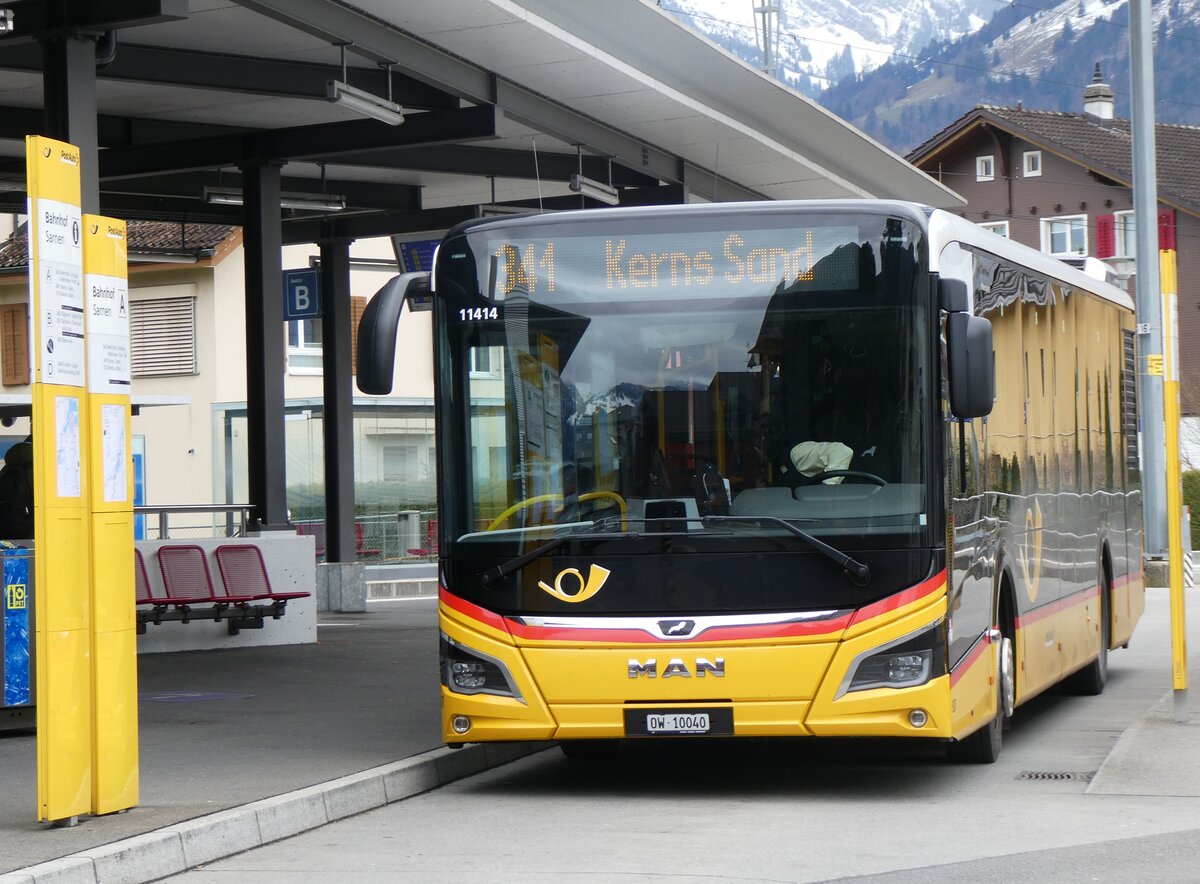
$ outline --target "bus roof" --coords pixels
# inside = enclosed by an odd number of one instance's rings
[[[1131,310],[1135,303],[1126,291],[1106,281],[1070,265],[1065,261],[996,234],[951,213],[935,209],[928,209],[927,229],[930,240],[930,270],[937,272],[941,248],[951,242],[958,242],[1027,268],[1041,275],[1059,282],[1071,288],[1084,290]]]

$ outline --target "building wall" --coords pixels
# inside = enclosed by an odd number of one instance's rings
[[[134,398],[168,399],[180,403],[142,408],[132,421],[133,434],[145,441],[145,502],[152,505],[246,502],[246,348],[244,292],[244,253],[239,236],[232,237],[212,260],[193,265],[132,265],[130,273],[130,300],[195,297],[196,373],[133,379]],[[419,486],[418,498],[433,500],[433,386],[431,313],[404,313],[400,323],[394,390],[390,397],[368,397],[353,387],[357,410],[355,424],[356,474],[360,482],[387,482],[403,485],[396,474],[398,466],[406,470],[405,482]],[[292,351],[286,370],[285,395],[288,406],[284,445],[288,459],[289,485],[323,486],[322,375],[320,365],[299,366]],[[387,238],[355,242],[351,248],[351,295],[370,298],[397,270],[378,261],[395,259]],[[0,276],[0,303],[28,302],[28,279],[24,272]],[[306,267],[319,250],[309,246],[284,249],[284,268]],[[0,429],[0,443],[28,434],[28,420],[19,420],[15,426]],[[14,401],[29,395],[29,386],[0,387]],[[278,330],[287,351],[287,324]],[[389,507],[392,513],[405,502],[397,498]],[[177,516],[172,525],[191,520]]]

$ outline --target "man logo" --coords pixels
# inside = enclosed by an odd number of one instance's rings
[[[627,662],[628,677],[632,679],[643,677],[653,679],[659,676],[657,660],[652,658],[643,662],[635,658],[629,658]],[[709,675],[720,678],[725,677],[725,658],[719,657],[712,660],[697,658],[694,663],[695,677],[705,677]],[[671,658],[662,671],[662,678],[681,677],[691,678],[694,673],[681,658]]]
[[[690,635],[695,627],[695,621],[691,620],[664,620],[658,622],[658,626],[663,635],[669,637],[684,637]]]
[[[571,603],[580,603],[596,595],[605,583],[610,573],[609,569],[604,568],[593,563],[590,567],[588,577],[585,581],[580,570],[573,568],[569,568],[562,571],[556,576],[553,587],[543,581],[538,582],[539,588],[561,601]],[[573,577],[578,583],[578,587],[569,594],[562,585],[564,578],[569,576]]]

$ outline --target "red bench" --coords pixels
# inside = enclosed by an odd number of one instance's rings
[[[326,527],[324,522],[313,522],[311,523],[296,523],[296,530],[298,535],[312,536],[315,538],[316,554],[317,558],[324,558],[326,546],[325,538],[326,534]],[[361,523],[355,522],[356,551],[357,556],[369,557],[381,555],[382,550],[377,548],[366,548],[363,528]]]
[[[432,519],[427,522],[426,529],[426,545],[421,548],[409,548],[407,551],[409,555],[416,556],[438,556],[438,520]]]
[[[301,591],[285,592],[276,592],[272,589],[261,551],[257,546],[245,544],[230,544],[216,547],[215,555],[225,588],[236,587],[238,593],[248,595],[253,599],[271,602],[273,619],[278,619],[283,614],[287,601],[309,597],[310,593]]]
[[[187,623],[194,619],[226,621],[230,635],[244,629],[263,628],[265,616],[277,619],[284,614],[287,601],[309,596],[307,592],[277,593],[271,590],[260,550],[251,544],[228,545],[217,550],[218,565],[222,568],[222,580],[214,584],[204,548],[196,545],[162,545],[157,552],[163,587],[161,593],[149,582],[142,551],[135,548],[135,596],[138,634],[145,633],[147,625],[172,620]]]

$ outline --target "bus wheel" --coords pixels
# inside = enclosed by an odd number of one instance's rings
[[[999,758],[1005,724],[1011,716],[1015,701],[1015,675],[1012,639],[1003,635],[999,641],[996,684],[997,690],[997,705],[995,717],[986,725],[960,741],[949,744],[948,753],[951,760],[964,763],[991,764]]]
[[[1066,683],[1067,688],[1074,693],[1087,696],[1094,696],[1103,693],[1107,680],[1107,669],[1109,646],[1111,639],[1111,605],[1109,581],[1106,573],[1102,566],[1099,577],[1100,595],[1100,647],[1098,656],[1083,669],[1071,676]]]
[[[612,759],[616,755],[618,744],[617,740],[608,739],[604,740],[594,739],[575,739],[560,741],[559,746],[564,756],[571,760],[597,762]]]

